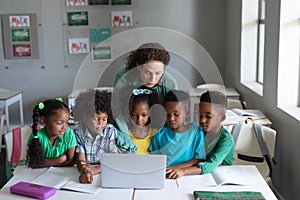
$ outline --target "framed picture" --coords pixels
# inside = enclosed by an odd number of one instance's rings
[[[69,54],[75,54],[88,53],[89,51],[89,38],[73,38],[68,40],[68,46]]]
[[[92,50],[92,60],[95,61],[105,61],[110,60],[112,59],[112,55],[111,48],[110,46],[105,46],[103,47],[94,47]]]
[[[16,16],[9,16],[9,26],[12,27],[30,27],[30,16],[28,15],[18,15]]]
[[[66,13],[68,14],[68,25],[71,26],[77,26],[88,25],[88,12],[86,11],[81,11],[77,12],[70,12]]]
[[[131,0],[112,0],[112,5],[131,5]]]
[[[108,5],[109,3],[109,1],[107,0],[87,0],[90,2],[87,4],[92,5]]]
[[[31,48],[30,44],[14,44],[12,45],[13,57],[17,58],[26,57],[31,57]]]
[[[66,0],[66,6],[87,6],[88,4],[88,0]]]
[[[18,42],[20,41],[25,42],[29,42],[30,40],[30,29],[11,29],[11,34],[12,42]]]
[[[108,39],[111,37],[111,29],[109,28],[91,28],[90,31],[90,41],[93,43],[99,43]]]
[[[120,27],[133,26],[132,11],[112,11],[111,14],[111,22],[112,27]]]

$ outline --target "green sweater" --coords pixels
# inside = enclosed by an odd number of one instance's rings
[[[202,174],[205,174],[213,172],[219,165],[232,165],[234,161],[234,141],[232,135],[223,126],[222,129],[218,137],[214,139],[211,143],[208,144],[206,140],[206,143],[205,143],[207,151],[207,159],[205,162],[201,162],[197,165],[202,168]]]

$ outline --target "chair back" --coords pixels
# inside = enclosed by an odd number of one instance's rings
[[[261,174],[265,179],[269,183],[271,176],[270,171],[271,173],[272,167],[267,162],[267,160],[263,154],[261,149],[261,145],[259,144],[259,140],[257,136],[255,131],[254,124],[243,124],[240,128],[239,133],[237,139],[235,136],[235,126],[232,132],[236,143],[235,146],[235,158],[234,165],[256,165]],[[261,126],[262,130],[262,137],[270,157],[270,161],[271,161],[273,165],[273,159],[275,150],[276,134],[276,130],[265,126]]]
[[[201,84],[196,86],[196,88],[208,90],[214,90],[221,91],[225,91],[225,86],[221,84],[211,83],[207,83],[205,84]]]
[[[6,158],[7,164],[6,168],[7,176],[8,180],[12,175],[11,173],[12,173],[15,167],[17,167],[20,163],[24,164],[26,160],[27,146],[28,139],[32,131],[30,126],[25,126],[20,128],[20,127],[16,128],[4,135],[4,139],[6,147]]]
[[[241,109],[246,109],[246,102],[241,100],[235,99],[227,98],[227,109],[232,109],[236,108]]]

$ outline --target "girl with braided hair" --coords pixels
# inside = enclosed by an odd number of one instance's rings
[[[67,105],[63,103],[61,97],[56,99],[50,99],[40,103],[34,107],[32,117],[33,121],[32,128],[32,133],[29,138],[28,143],[28,148],[26,157],[28,166],[34,168],[38,168],[54,166],[70,166],[74,164],[76,141],[75,135],[72,129],[68,128],[68,122],[70,115]],[[44,127],[38,130],[38,121]]]

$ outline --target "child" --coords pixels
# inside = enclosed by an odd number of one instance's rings
[[[117,151],[116,143],[117,135],[117,129],[113,126],[114,122],[111,110],[111,92],[91,89],[81,94],[76,98],[76,102],[74,108],[73,107],[74,120],[78,122],[78,126],[74,130],[78,145],[76,152],[76,161],[78,169],[81,173],[79,179],[81,183],[90,183],[94,180],[92,175],[101,173],[100,164],[100,156],[102,152],[111,153],[116,153]]]
[[[165,154],[167,157],[167,167],[166,172],[167,178],[175,179],[180,177],[186,174],[193,174],[197,172],[193,171],[196,169],[191,167],[197,165],[199,161],[205,159],[204,136],[200,126],[194,123],[185,123],[185,119],[188,114],[189,97],[185,92],[178,90],[170,90],[166,95],[164,101],[164,106],[167,114],[167,118],[166,122],[168,125],[160,130],[153,136],[150,147],[149,149],[151,153]]]
[[[38,104],[33,110],[32,119],[33,117],[32,133],[28,140],[27,163],[29,167],[35,168],[55,166],[70,166],[74,164],[76,141],[74,133],[72,129],[68,128],[68,122],[70,115],[67,105],[63,103],[61,98],[47,100]],[[43,128],[37,131],[38,123],[38,119],[40,119],[40,122]]]
[[[128,125],[129,129],[130,137],[131,139],[137,147],[136,154],[149,154],[149,148],[151,141],[153,135],[157,132],[157,128],[151,128],[149,125],[151,121],[150,116],[150,107],[156,103],[159,103],[158,97],[155,92],[148,89],[134,89],[130,98],[129,103],[129,112],[131,120],[130,120]]]
[[[201,171],[200,173],[204,174],[212,172],[217,167],[222,164],[223,165],[232,165],[234,161],[234,141],[232,136],[223,126],[222,128],[221,122],[225,120],[226,116],[226,98],[224,94],[220,92],[216,91],[207,91],[201,95],[200,100],[199,110],[200,114],[199,123],[203,130],[205,134],[205,141],[207,152],[207,160],[204,162],[200,162],[198,165]]]

